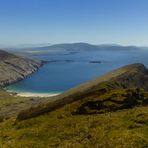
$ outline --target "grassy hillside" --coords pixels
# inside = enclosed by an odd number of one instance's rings
[[[3,147],[20,147],[18,148],[25,147],[37,148],[48,147],[61,147],[66,148],[64,147],[74,148],[85,147],[100,148],[98,147],[109,148],[117,147],[136,148],[142,147],[144,148],[148,147],[148,106],[139,106],[131,109],[127,109],[114,112],[110,112],[102,114],[82,115],[78,114],[74,116],[71,111],[73,110],[72,106],[76,104],[71,104],[65,106],[62,108],[44,115],[39,116],[35,118],[29,119],[22,121],[17,121],[14,119],[9,119],[4,122],[0,123],[0,146]]]
[[[72,89],[65,93],[56,97],[51,98],[47,98],[42,101],[40,99],[34,100],[34,104],[31,103],[32,98],[18,98],[3,91],[0,92],[0,113],[3,113],[3,117],[5,115],[3,111],[9,109],[11,113],[11,105],[16,104],[22,108],[17,110],[15,115],[10,116],[10,119],[1,120],[0,125],[0,147],[31,148],[47,148],[51,147],[68,148],[130,148],[148,148],[148,88],[147,84],[148,80],[148,70],[141,64],[133,64],[111,72],[101,77]],[[27,108],[27,110],[21,106],[22,101]]]
[[[5,148],[14,147],[18,148],[25,147],[35,148],[50,147],[62,147],[77,148],[81,147],[96,148],[105,148],[122,147],[131,148],[148,147],[148,105],[148,92],[144,91],[143,89],[139,90],[135,89],[115,89],[107,92],[99,97],[93,96],[95,97],[79,100],[74,102],[66,105],[64,107],[37,117],[21,121],[13,117],[0,123],[0,147]],[[21,97],[17,98],[11,95],[11,104],[15,103],[19,103],[21,100],[27,103],[26,99]],[[102,109],[99,109],[96,101],[103,101],[103,105],[101,105]],[[7,106],[9,102],[4,102],[2,106]],[[84,112],[79,112],[81,107],[86,107],[83,109],[81,109]],[[83,104],[87,104],[88,106],[83,106]],[[1,100],[0,104],[3,102]],[[90,103],[90,101],[95,103]],[[91,104],[90,106],[88,102]]]
[[[0,121],[13,117],[17,117],[18,113],[23,110],[30,108],[30,107],[35,105],[36,104],[40,104],[38,103],[44,102],[50,99],[46,98],[43,99],[38,97],[22,97],[18,96],[14,93],[9,93],[5,91],[0,89]]]

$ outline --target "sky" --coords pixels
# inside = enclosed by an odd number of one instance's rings
[[[129,45],[148,46],[148,0],[0,0],[0,44],[10,45],[19,44],[29,44],[52,43],[50,44],[62,43],[85,42],[95,44],[116,44]]]

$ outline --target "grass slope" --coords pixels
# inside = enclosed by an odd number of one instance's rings
[[[20,111],[25,110],[23,109],[27,109],[36,104],[43,102],[47,100],[47,98],[42,99],[37,97],[21,97],[17,96],[13,93],[9,93],[3,90],[0,90],[0,121],[4,120],[2,119],[7,119],[11,117],[16,117]]]
[[[137,64],[131,66],[122,68],[108,74],[103,77],[77,87],[59,96],[54,98],[56,100],[51,102],[47,99],[44,103],[40,103],[36,107],[25,110],[20,113],[17,118],[14,117],[10,119],[0,122],[0,147],[30,148],[47,148],[51,147],[70,148],[117,148],[148,148],[148,93],[147,89],[148,73],[147,69],[142,64]],[[8,101],[1,103],[3,107],[10,105]],[[12,95],[15,104],[18,98],[14,99]],[[129,67],[133,67],[129,71]],[[119,71],[120,75],[117,75]]]
[[[105,148],[122,147],[131,148],[148,147],[148,107],[136,107],[132,109],[128,109],[109,113],[88,115],[72,115],[70,109],[71,111],[71,105],[67,105],[62,108],[44,115],[34,118],[22,121],[17,121],[14,119],[9,119],[4,122],[0,123],[0,147],[14,147],[19,148],[23,147],[40,148],[45,147],[43,148],[50,147],[77,148],[81,147],[96,148],[102,147]]]

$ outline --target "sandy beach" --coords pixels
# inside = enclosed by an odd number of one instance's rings
[[[59,95],[61,93],[36,93],[24,92],[20,92],[22,93],[17,93],[16,96],[25,97],[50,97]]]

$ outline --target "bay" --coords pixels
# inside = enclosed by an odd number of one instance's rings
[[[69,50],[49,50],[47,49],[43,51],[44,50],[31,50],[27,53],[31,53],[30,58],[38,59],[47,61],[37,72],[29,76],[25,79],[9,86],[6,89],[13,92],[18,92],[18,93],[22,92],[41,93],[60,93],[87,81],[95,78],[104,74],[105,73],[125,65],[135,63],[142,63],[146,65],[148,68],[148,49],[142,48],[134,48],[136,49],[128,50],[129,49],[123,50],[113,50],[115,49],[107,50]]]

